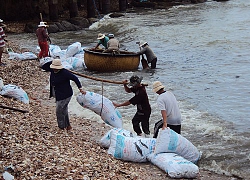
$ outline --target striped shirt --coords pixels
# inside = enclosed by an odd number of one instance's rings
[[[4,38],[5,34],[2,27],[0,27],[0,47],[4,47],[5,45]]]

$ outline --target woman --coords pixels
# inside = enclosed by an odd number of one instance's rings
[[[56,101],[56,114],[57,118],[58,126],[61,129],[65,129],[68,131],[72,129],[72,128],[69,121],[68,110],[68,105],[73,94],[73,92],[72,88],[70,84],[70,80],[74,81],[82,94],[84,91],[78,78],[73,74],[66,69],[64,69],[61,63],[61,59],[55,59],[51,62],[49,62],[43,65],[42,67],[45,71],[49,71],[51,72],[50,77],[50,97],[55,97]]]

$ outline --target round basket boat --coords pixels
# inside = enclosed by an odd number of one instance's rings
[[[84,61],[86,66],[88,70],[94,71],[105,72],[124,71],[137,70],[140,62],[140,55],[138,55],[134,52],[122,51],[120,51],[120,54],[110,53],[102,53],[102,50],[96,50],[94,51],[90,49],[84,49]]]

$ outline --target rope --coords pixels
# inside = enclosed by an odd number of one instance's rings
[[[103,108],[103,81],[102,84],[102,105],[100,113],[100,117],[101,116]]]

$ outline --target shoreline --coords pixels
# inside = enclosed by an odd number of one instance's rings
[[[17,61],[15,60],[8,60],[8,54],[4,53],[1,61],[8,65],[0,67],[1,71],[1,77],[5,85],[12,84],[22,87],[27,93],[30,99],[30,104],[24,104],[15,100],[1,96],[1,105],[3,105],[29,111],[29,113],[22,113],[10,110],[0,108],[0,133],[2,138],[1,143],[2,151],[0,154],[1,170],[8,166],[13,165],[15,171],[10,173],[17,179],[113,179],[141,179],[145,180],[162,179],[171,179],[167,174],[151,163],[141,163],[127,162],[113,158],[112,156],[108,155],[107,150],[101,147],[97,141],[111,128],[103,123],[99,123],[90,119],[78,117],[70,113],[70,121],[73,128],[73,134],[67,134],[67,132],[59,129],[57,126],[55,111],[55,104],[53,99],[49,100],[49,92],[46,88],[49,77],[48,73],[41,71],[38,60]],[[212,180],[216,179],[225,180],[231,179],[232,180],[236,178],[218,174],[205,170],[200,169],[200,177],[197,179],[206,180]],[[18,45],[11,42],[14,51],[19,53]]]

